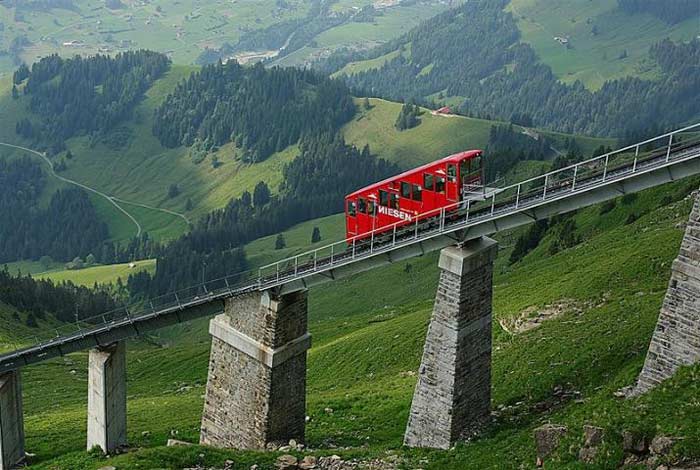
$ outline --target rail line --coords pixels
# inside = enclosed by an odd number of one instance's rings
[[[630,192],[634,192],[700,173],[700,123],[664,135],[505,187],[488,189],[480,198],[468,199],[444,208],[419,215],[410,223],[401,222],[363,236],[347,239],[264,266],[255,271],[238,273],[85,319],[26,338],[18,339],[13,350],[0,355],[0,373],[68,353],[125,339],[155,329],[200,317],[214,315],[223,311],[226,299],[260,291],[273,290],[281,294],[306,288],[431,251],[596,203]]]

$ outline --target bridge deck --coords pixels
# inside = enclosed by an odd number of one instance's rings
[[[171,294],[134,306],[126,307],[85,320],[75,325],[45,332],[22,342],[31,345],[0,355],[0,373],[80,350],[108,344],[160,328],[223,312],[225,299],[251,292],[273,289],[282,294],[292,292],[437,250],[449,245],[497,232],[651,187],[700,173],[700,138],[694,137],[673,143],[680,133],[700,130],[699,124],[503,188],[486,200],[465,201],[416,219],[416,224],[395,226],[387,232],[373,234],[368,240],[349,239],[265,266],[255,276],[235,275]],[[659,140],[666,141],[665,145],[643,152],[645,146],[655,145]]]

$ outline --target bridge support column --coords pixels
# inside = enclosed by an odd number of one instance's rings
[[[404,441],[406,446],[448,449],[457,441],[465,439],[477,431],[490,414],[491,387],[492,311],[492,277],[493,263],[497,254],[497,243],[489,238],[484,237],[466,243],[463,247],[449,247],[442,250],[439,261],[440,273],[439,283],[407,426]]]
[[[656,328],[651,341],[643,369],[635,386],[626,392],[632,396],[645,393],[673,375],[680,366],[695,364],[700,361],[700,194],[697,194],[678,256],[673,263],[670,282],[660,312]]]
[[[88,412],[87,435],[87,449],[90,450],[96,446],[108,453],[127,444],[126,428],[127,424],[126,407],[126,350],[124,340],[108,346],[96,348],[89,351],[88,377]]]
[[[291,438],[303,443],[305,429],[306,353],[312,341],[307,331],[307,293],[303,291],[278,297],[270,292],[250,294],[226,301],[226,312],[211,321],[210,328],[212,343],[200,439],[201,444],[218,447],[247,449],[263,449],[269,444],[287,444]]]
[[[11,470],[24,459],[24,434],[21,378],[19,370],[3,373],[0,377],[0,470]]]

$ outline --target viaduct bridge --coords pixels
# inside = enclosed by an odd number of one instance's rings
[[[210,317],[211,350],[200,440],[204,445],[261,450],[268,444],[304,440],[306,379],[306,353],[312,342],[307,329],[307,292],[310,287],[441,249],[439,283],[404,441],[408,446],[446,448],[474,433],[489,415],[491,392],[491,330],[492,268],[498,245],[487,235],[700,173],[700,123],[509,186],[485,189],[482,194],[430,214],[408,225],[397,225],[387,232],[373,234],[367,240],[349,239],[262,267],[254,273],[230,276],[91,318],[30,338],[18,339],[13,351],[0,354],[0,470],[11,469],[25,457],[21,377],[22,367],[89,348],[87,449],[99,445],[106,453],[126,444],[126,365],[125,340],[156,329],[202,317]],[[700,361],[700,313],[695,305],[700,297],[700,202],[696,201],[680,254],[673,267],[672,279],[645,367],[632,393],[640,393],[671,375],[679,365]]]

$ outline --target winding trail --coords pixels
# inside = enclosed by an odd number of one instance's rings
[[[137,229],[136,237],[140,236],[142,232],[142,228],[139,222],[128,212],[122,207],[110,196],[98,190],[73,180],[58,175],[55,171],[53,163],[45,154],[29,148],[3,142],[0,142],[0,145],[17,149],[34,154],[42,158],[48,165],[51,175],[64,182],[81,188],[103,197],[131,220],[135,225]]]

